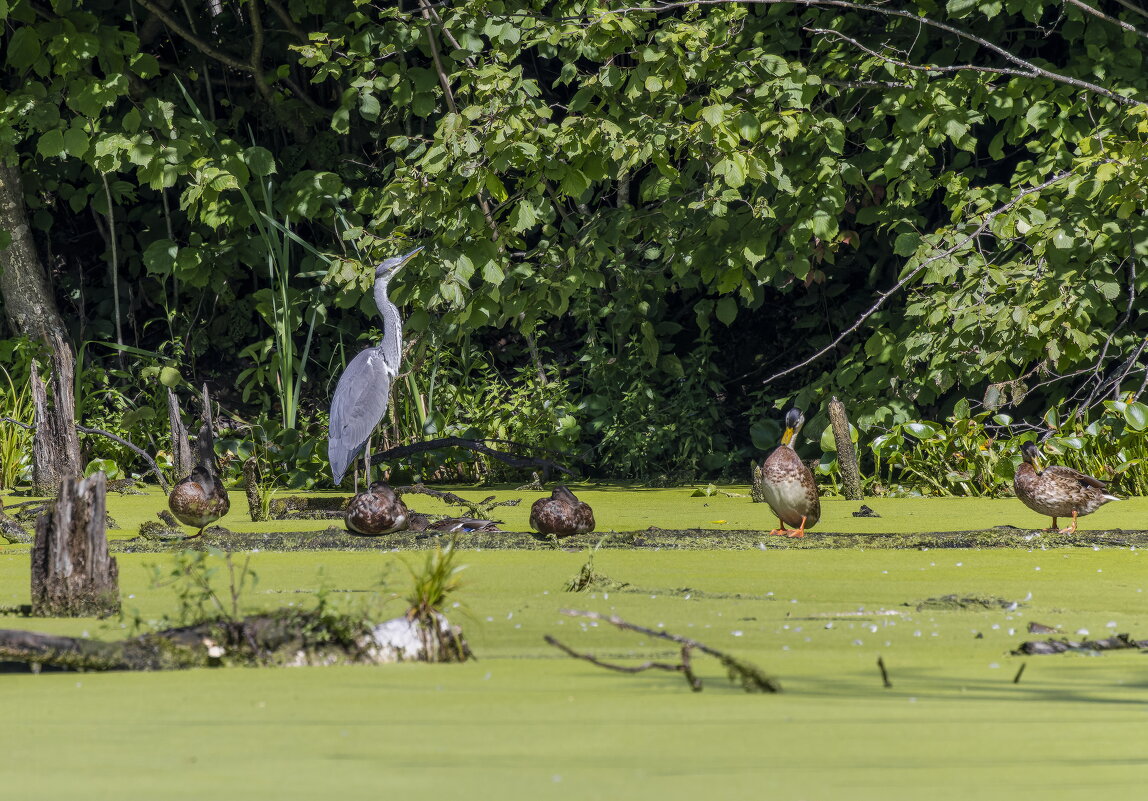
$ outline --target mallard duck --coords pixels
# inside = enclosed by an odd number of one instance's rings
[[[1104,482],[1064,466],[1053,465],[1040,469],[1039,449],[1035,443],[1027,442],[1021,446],[1023,461],[1018,467],[1014,476],[1014,490],[1017,497],[1028,507],[1039,514],[1050,516],[1053,520],[1051,530],[1057,530],[1057,517],[1072,516],[1072,523],[1068,528],[1060,529],[1058,533],[1072,533],[1076,531],[1078,518],[1091,513],[1110,501],[1122,500],[1106,492],[1106,486]]]
[[[229,511],[230,501],[219,474],[215,452],[210,408],[205,386],[204,392],[205,404],[204,420],[196,443],[198,459],[189,476],[178,482],[169,495],[169,509],[181,523],[200,529],[194,536],[200,536],[207,525],[223,517]]]
[[[557,485],[549,498],[541,498],[535,501],[532,507],[529,521],[532,528],[540,533],[561,537],[592,532],[596,525],[592,509],[587,503],[580,501],[565,485]]]
[[[820,519],[820,501],[812,473],[795,452],[794,443],[804,422],[803,414],[798,409],[790,409],[785,418],[785,427],[780,446],[773,450],[765,460],[762,467],[762,491],[766,501],[779,519],[779,527],[769,534],[799,538],[804,536],[806,527],[813,527]],[[786,524],[794,527],[794,531],[786,530]]]
[[[372,483],[367,490],[353,497],[347,508],[345,520],[348,529],[361,535],[376,536],[404,530],[409,526],[409,515],[406,506],[394,490],[385,482],[380,480]]]

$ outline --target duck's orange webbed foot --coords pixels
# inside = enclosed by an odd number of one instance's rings
[[[785,536],[791,536],[789,530],[785,526],[784,521],[779,520],[778,527],[770,531],[768,535]]]
[[[803,538],[805,534],[804,529],[806,518],[804,515],[800,525],[797,529],[787,533],[790,538]]]
[[[1073,510],[1072,517],[1072,521],[1071,525],[1063,529],[1060,529],[1058,533],[1065,534],[1069,534],[1074,533],[1077,529],[1077,513]]]

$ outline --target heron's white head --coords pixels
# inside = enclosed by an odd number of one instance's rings
[[[375,273],[376,279],[390,279],[404,264],[425,248],[421,246],[402,256],[398,256],[389,258],[380,263],[376,268]]]

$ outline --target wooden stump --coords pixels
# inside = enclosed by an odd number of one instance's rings
[[[189,475],[195,465],[186,428],[182,422],[180,406],[177,397],[170,387],[167,387],[167,401],[172,441],[172,453],[174,474],[178,479]]]
[[[828,409],[837,450],[837,456],[843,482],[843,490],[846,500],[862,500],[862,494],[857,456],[853,446],[849,423],[844,406],[835,396],[828,405]]]
[[[120,608],[117,563],[109,554],[105,531],[106,509],[106,479],[102,471],[85,480],[67,479],[61,485],[58,499],[41,514],[37,521],[35,542],[33,547],[31,580],[32,614],[36,616],[104,616],[117,613]]]
[[[263,505],[258,483],[259,467],[257,458],[252,456],[243,463],[243,471],[246,496],[249,509],[249,514],[253,522],[261,522],[270,518],[263,512]]]

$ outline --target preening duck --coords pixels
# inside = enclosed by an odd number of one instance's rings
[[[345,520],[348,529],[359,534],[369,536],[377,536],[407,529],[409,524],[408,510],[395,491],[385,482],[380,480],[372,483],[367,490],[353,497],[348,505]]]
[[[586,503],[580,500],[565,485],[559,485],[553,490],[550,498],[541,498],[535,501],[531,508],[530,521],[531,527],[540,533],[561,537],[592,532],[596,525],[592,508]]]
[[[205,527],[226,515],[230,507],[229,497],[222,481],[214,448],[213,424],[209,398],[206,385],[203,389],[204,421],[200,429],[196,445],[197,453],[197,463],[188,476],[177,483],[169,495],[169,509],[181,523],[199,528],[195,536],[201,536]]]

